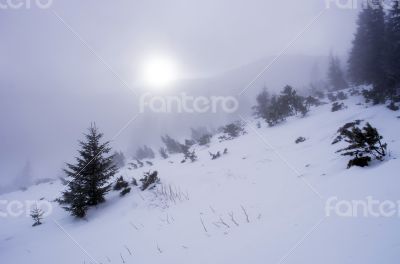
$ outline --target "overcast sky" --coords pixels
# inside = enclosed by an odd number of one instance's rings
[[[246,64],[278,54],[299,32],[304,31],[297,41],[287,50],[286,54],[325,56],[331,51],[341,56],[347,55],[354,32],[357,10],[344,10],[333,7],[328,9],[305,31],[305,26],[311,21],[326,7],[325,0],[196,0],[141,0],[54,0],[49,9],[0,9],[0,119],[1,123],[0,138],[0,185],[7,183],[22,170],[26,161],[30,160],[36,177],[54,177],[65,161],[70,161],[78,139],[92,120],[111,138],[135,114],[137,99],[125,84],[134,89],[141,72],[141,68],[148,55],[163,53],[173,58],[180,66],[180,77],[187,79],[214,76]],[[129,138],[146,133],[146,129],[136,124],[123,132],[117,146],[125,151]]]

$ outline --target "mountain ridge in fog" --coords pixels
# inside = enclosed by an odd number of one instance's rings
[[[61,167],[64,163],[73,161],[77,144],[85,130],[85,125],[95,122],[104,133],[106,139],[112,138],[139,109],[140,96],[149,91],[144,89],[135,89],[136,96],[128,91],[123,87],[116,87],[108,92],[102,90],[89,92],[85,88],[80,95],[76,90],[65,89],[59,92],[53,91],[51,101],[37,105],[44,95],[31,93],[29,99],[25,99],[20,103],[30,110],[23,112],[14,122],[18,123],[7,127],[5,133],[10,140],[1,150],[2,161],[3,189],[13,189],[18,186],[9,187],[17,176],[21,177],[20,173],[26,161],[30,160],[32,179],[60,177]],[[288,84],[300,90],[308,86],[312,78],[311,74],[315,65],[319,66],[320,78],[324,80],[327,62],[327,57],[302,55],[283,55],[265,71],[259,79],[240,96],[240,92],[276,57],[267,57],[207,78],[203,78],[180,80],[169,90],[161,94],[168,95],[178,95],[183,92],[193,96],[234,96],[239,100],[240,104],[239,112],[234,114],[218,113],[192,114],[175,114],[143,113],[113,142],[114,149],[125,151],[127,156],[132,156],[137,147],[145,144],[155,147],[161,146],[160,136],[167,133],[180,140],[190,137],[190,127],[205,126],[215,128],[230,121],[239,119],[238,114],[249,115],[257,93],[265,86],[272,92],[277,92]],[[25,115],[42,117],[36,122],[21,122],[17,120]],[[30,142],[21,146],[17,146],[20,140],[24,138]],[[15,92],[16,99],[21,100],[22,94]],[[29,135],[23,133],[30,131]],[[7,109],[8,105],[2,104]]]

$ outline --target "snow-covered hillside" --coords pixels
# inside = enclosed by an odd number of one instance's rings
[[[339,200],[366,200],[370,197],[380,201],[400,201],[400,161],[396,158],[400,153],[400,121],[398,112],[389,111],[385,106],[367,106],[361,97],[352,97],[344,101],[348,108],[332,113],[330,103],[314,109],[304,118],[294,117],[279,125],[270,128],[264,122],[259,129],[254,119],[246,117],[248,133],[234,140],[219,142],[216,136],[209,148],[197,147],[198,160],[193,163],[181,163],[182,155],[173,155],[165,160],[157,159],[153,161],[154,165],[135,170],[125,167],[117,174],[129,179],[140,179],[145,171],[158,170],[161,183],[155,190],[143,192],[136,188],[122,198],[116,191],[107,195],[107,202],[95,209],[90,209],[86,220],[77,220],[68,215],[54,200],[64,188],[60,182],[47,183],[32,187],[25,191],[11,193],[0,196],[1,201],[49,200],[53,206],[52,212],[44,221],[43,225],[32,227],[32,219],[24,214],[18,217],[0,217],[0,262],[6,264],[39,263],[43,264],[102,263],[203,263],[305,263],[398,263],[400,258],[400,219],[397,214],[390,217],[376,217],[370,216],[344,217],[332,212],[327,216],[326,202],[336,196]],[[362,119],[371,123],[383,136],[391,155],[383,162],[374,162],[371,167],[346,169],[348,158],[335,153],[339,146],[331,144],[338,127],[356,119]],[[223,151],[226,147],[229,153],[216,160],[210,160],[209,152]],[[299,136],[306,137],[306,141],[299,144],[294,143]],[[0,208],[4,213],[6,205],[2,204]]]

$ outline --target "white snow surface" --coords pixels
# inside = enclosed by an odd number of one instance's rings
[[[27,190],[1,195],[0,200],[14,201],[37,200],[43,197],[53,205],[53,210],[40,226],[32,227],[32,218],[25,216],[0,218],[0,262],[6,264],[38,263],[42,264],[105,263],[203,263],[295,263],[299,264],[320,263],[400,263],[400,219],[397,215],[390,217],[343,217],[333,214],[327,216],[325,210],[326,201],[332,197],[345,200],[365,200],[369,195],[378,200],[400,201],[400,162],[398,158],[400,147],[400,125],[399,112],[390,111],[384,106],[356,105],[364,100],[360,97],[353,97],[344,101],[348,109],[332,113],[330,104],[314,108],[305,118],[293,117],[281,124],[271,128],[262,122],[262,128],[256,128],[254,119],[246,126],[247,134],[234,140],[219,142],[215,136],[210,147],[197,147],[198,162],[181,164],[182,155],[173,155],[165,160],[158,159],[153,160],[154,165],[131,171],[127,166],[117,173],[128,179],[135,178],[139,180],[146,171],[157,170],[162,183],[155,190],[142,192],[136,187],[122,199],[117,192],[110,192],[105,203],[89,210],[85,220],[74,219],[54,201],[65,187],[59,181],[33,186]],[[368,168],[346,168],[348,158],[334,152],[341,146],[331,144],[337,130],[342,125],[356,119],[362,119],[371,123],[383,135],[391,155],[383,162],[375,162]],[[178,196],[173,200],[159,193],[162,186],[173,189]],[[211,160],[208,152],[223,151],[226,147],[229,153],[216,160]],[[297,145],[294,141],[300,136],[306,137],[306,141]],[[5,211],[4,203],[0,208]]]

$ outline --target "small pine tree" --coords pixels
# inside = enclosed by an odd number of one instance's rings
[[[195,128],[191,128],[191,139],[195,141],[196,142],[198,142],[201,138],[203,136],[210,133],[207,128],[202,126],[202,127]]]
[[[196,144],[196,141],[195,140],[185,139],[185,141],[184,145],[191,147],[192,146]]]
[[[143,178],[139,180],[142,182],[142,185],[140,189],[143,191],[147,189],[151,189],[154,188],[155,184],[159,183],[160,181],[160,179],[158,177],[158,172],[157,171],[151,172],[149,172],[145,173]]]
[[[210,144],[212,136],[211,134],[205,134],[199,138],[198,143],[200,146],[204,146]]]
[[[194,149],[191,152],[190,147],[191,146],[184,145],[182,146],[184,157],[184,159],[180,162],[182,163],[187,162],[185,161],[190,160],[191,162],[195,162],[197,160],[197,156]]]
[[[162,147],[159,149],[159,152],[160,156],[164,159],[166,159],[170,156],[168,156],[166,148]]]
[[[297,95],[297,91],[290,86],[285,86],[280,95],[274,95],[270,97],[268,93],[264,89],[257,97],[257,105],[253,107],[254,113],[256,117],[260,117],[264,119],[271,127],[283,121],[288,117],[300,113],[305,116],[309,110],[306,100],[304,97]]]
[[[164,143],[169,154],[183,153],[182,148],[182,144],[181,144],[177,141],[170,137],[169,135],[166,135],[161,137],[162,142]]]
[[[126,195],[126,194],[130,193],[131,189],[130,187],[125,187],[120,193],[120,195],[121,197]]]
[[[145,145],[144,146],[137,149],[136,153],[135,158],[139,160],[148,159],[154,159],[155,157],[155,155],[152,149],[149,147]]]
[[[383,137],[378,133],[377,129],[373,127],[368,123],[361,129],[356,126],[357,122],[346,124],[347,127],[339,129],[340,134],[333,143],[336,143],[342,140],[349,144],[347,147],[338,150],[337,152],[344,156],[349,156],[353,157],[348,163],[348,168],[355,166],[362,166],[360,167],[368,166],[370,161],[374,159],[381,161],[383,161],[386,154],[387,144],[382,142]]]
[[[309,97],[305,98],[305,107],[309,109],[312,106],[319,106],[323,104],[319,99],[312,96],[307,96]]]
[[[124,180],[123,176],[120,176],[117,180],[115,184],[114,185],[113,190],[118,191],[122,190],[123,189],[128,187],[129,185],[129,183],[128,182]]]
[[[297,110],[295,106],[297,103],[297,92],[291,86],[287,85],[283,89],[279,98],[280,104],[280,110],[284,116],[288,117],[294,114],[296,114]]]
[[[80,218],[84,217],[89,206],[94,206],[105,201],[104,195],[110,190],[111,186],[108,182],[111,177],[118,171],[113,163],[113,156],[106,155],[112,150],[109,146],[109,142],[101,143],[100,141],[103,136],[103,134],[99,132],[95,124],[92,124],[87,135],[85,134],[86,141],[80,141],[81,150],[78,151],[80,156],[76,157],[77,164],[67,164],[67,168],[63,170],[71,180],[68,183],[67,190],[62,193],[62,197],[57,200],[62,205],[65,210],[69,211],[72,215]]]
[[[236,121],[227,125],[222,128],[223,133],[227,135],[229,139],[232,139],[237,137],[246,133],[246,132],[244,128],[245,126],[243,122],[239,121]]]
[[[269,105],[268,110],[265,114],[265,119],[269,126],[273,126],[285,120],[286,120],[287,115],[286,110],[282,110],[286,107],[283,106],[283,102],[280,100],[278,96],[275,95],[271,97],[270,106]]]
[[[269,109],[270,104],[271,100],[270,95],[266,89],[265,87],[257,96],[256,99],[257,104],[253,107],[253,109],[255,117],[265,119],[266,116],[265,116]]]
[[[346,107],[345,106],[343,103],[334,102],[332,105],[331,110],[331,112],[334,112],[342,110]]]
[[[35,205],[35,207],[31,210],[31,214],[30,215],[34,221],[34,224],[31,226],[35,226],[40,225],[42,224],[41,220],[43,219],[44,211],[41,209],[37,207],[37,205]]]

